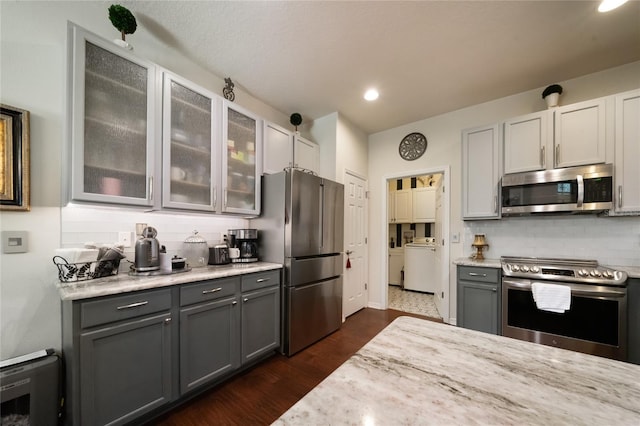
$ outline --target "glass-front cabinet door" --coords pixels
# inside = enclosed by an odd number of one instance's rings
[[[260,182],[259,178],[261,170],[258,166],[261,156],[261,134],[262,126],[258,117],[246,110],[225,100],[223,112],[223,173],[222,192],[223,200],[222,211],[233,213],[260,214]]]
[[[214,211],[217,207],[217,176],[215,150],[211,147],[216,146],[219,123],[216,119],[219,115],[218,97],[205,89],[169,73],[165,73],[163,87],[163,207]]]
[[[72,86],[72,98],[70,104],[70,123],[72,147],[71,162],[71,198],[76,200],[93,201],[149,206],[153,204],[154,150],[154,139],[157,120],[155,116],[155,93],[156,71],[154,64],[135,57],[125,50],[102,40],[78,27],[72,26],[72,60],[71,64]]]

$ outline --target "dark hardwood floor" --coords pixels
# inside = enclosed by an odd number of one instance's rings
[[[342,364],[398,316],[406,315],[426,319],[430,318],[394,310],[379,310],[366,308],[349,317],[338,331],[291,357],[278,354],[264,361],[253,368],[217,386],[170,412],[155,420],[152,424],[165,426],[226,425],[269,425]]]

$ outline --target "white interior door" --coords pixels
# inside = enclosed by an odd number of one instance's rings
[[[367,181],[346,171],[344,180],[345,192],[345,220],[344,225],[345,247],[345,265],[343,277],[343,314],[345,318],[350,315],[365,307],[368,298],[367,293],[367,280],[366,276],[367,266],[366,262],[367,256],[366,235],[367,213],[366,199]]]
[[[444,248],[443,245],[443,216],[443,192],[442,179],[440,182],[436,190],[435,199],[435,222],[434,226],[436,246],[434,268],[434,276],[436,280],[434,299],[438,312],[443,316],[443,304],[444,290],[443,286],[445,282],[442,275],[442,253]],[[448,287],[448,279],[446,284]]]

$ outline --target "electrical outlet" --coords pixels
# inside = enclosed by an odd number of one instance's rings
[[[132,233],[128,231],[120,231],[122,232],[118,232],[118,244],[121,245],[126,248],[131,247],[132,239]]]
[[[459,237],[459,233],[453,233],[452,236],[451,241],[452,239],[452,243],[459,243],[460,241]]]

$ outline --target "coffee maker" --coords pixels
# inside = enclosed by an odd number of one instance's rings
[[[232,263],[243,263],[256,262],[259,260],[258,255],[258,229],[230,229],[227,234],[228,238],[229,247],[239,249],[239,257],[230,259]]]

